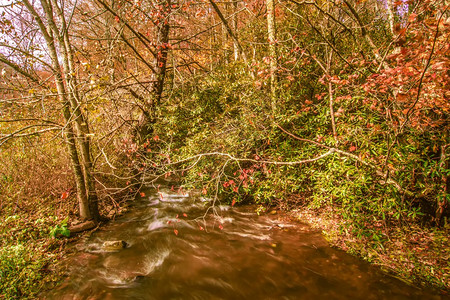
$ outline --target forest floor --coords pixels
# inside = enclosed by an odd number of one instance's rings
[[[75,235],[68,238],[55,238],[55,235],[60,236],[68,222],[77,222],[77,206],[75,196],[65,199],[50,197],[46,199],[24,199],[20,201],[9,201],[5,199],[0,202],[0,299],[36,299],[41,292],[54,288],[64,276],[64,272],[59,263],[69,254],[67,245],[78,240],[81,235]],[[117,216],[125,211],[122,207],[113,217]],[[106,215],[105,207],[101,214]],[[66,221],[67,215],[71,221]]]
[[[373,264],[381,267],[381,269],[407,283],[435,288],[445,295],[450,295],[450,224],[446,224],[440,229],[424,227],[412,224],[406,224],[401,227],[397,226],[393,227],[387,226],[381,228],[384,238],[376,243],[370,238],[358,236],[345,228],[350,228],[337,212],[330,208],[320,209],[299,208],[291,211],[292,216],[300,221],[308,224],[314,228],[320,229],[331,245],[364,259]]]
[[[57,267],[58,263],[64,256],[65,245],[71,239],[56,239],[51,236],[51,231],[63,221],[65,217],[64,211],[70,210],[74,204],[69,201],[62,201],[53,196],[46,199],[27,199],[11,202],[6,199],[2,201],[0,215],[0,299],[33,299],[43,290],[51,288],[56,285],[61,276]]]

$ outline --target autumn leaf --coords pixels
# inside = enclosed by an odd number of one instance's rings
[[[147,196],[146,195],[144,192],[140,192],[140,196],[143,197]]]
[[[175,235],[178,235],[178,231],[179,230],[175,229],[174,230]]]
[[[413,13],[411,13],[408,18],[408,22],[412,23],[413,22],[414,22],[417,16],[417,14]]]
[[[223,228],[222,224],[219,224],[218,228],[221,230],[223,230]]]
[[[236,204],[236,200],[234,199],[233,198],[231,205],[232,207]]]
[[[69,194],[67,191],[65,193],[64,191],[61,195],[61,199],[63,199],[63,200],[68,198]]]
[[[187,217],[187,214],[185,213],[182,214],[184,215],[182,216]]]

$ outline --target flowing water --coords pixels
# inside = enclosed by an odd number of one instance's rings
[[[278,215],[256,215],[254,206],[234,207],[217,205],[215,213],[211,210],[205,215],[209,202],[197,198],[184,196],[162,187],[159,192],[147,191],[147,196],[136,202],[130,212],[105,226],[77,244],[77,253],[67,261],[69,273],[66,281],[59,288],[42,297],[46,299],[366,299],[445,299],[435,293],[410,286],[399,280],[381,273],[378,269],[343,252],[330,247],[320,234],[307,226]],[[126,240],[126,248],[114,251],[103,246],[104,241]]]

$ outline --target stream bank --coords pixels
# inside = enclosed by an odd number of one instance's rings
[[[350,254],[365,260],[376,266],[380,267],[383,271],[411,285],[430,286],[439,290],[441,294],[450,297],[450,245],[449,241],[450,231],[450,226],[446,226],[440,230],[412,225],[402,227],[382,228],[385,239],[376,244],[373,243],[373,239],[358,236],[350,230],[348,225],[339,214],[329,209],[315,209],[304,208],[291,211],[289,215],[299,220],[322,232],[324,236],[331,245]]]

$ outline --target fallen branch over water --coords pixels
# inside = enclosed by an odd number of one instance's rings
[[[278,161],[262,160],[247,158],[241,158],[235,157],[228,153],[220,152],[212,152],[197,154],[181,160],[173,162],[170,162],[164,165],[165,167],[178,165],[189,161],[196,160],[193,164],[182,171],[188,170],[195,166],[203,157],[212,156],[219,156],[228,158],[229,161],[242,162],[248,162],[264,164],[279,165],[287,165],[289,166],[310,163],[323,159],[335,153],[352,159],[373,170],[377,176],[385,178],[382,183],[392,185],[402,194],[409,196],[414,196],[414,193],[404,188],[396,181],[391,178],[386,179],[385,174],[374,165],[349,152],[333,147],[328,146],[312,140],[301,138],[289,132],[276,123],[277,127],[285,133],[295,139],[301,141],[311,143],[317,146],[329,150],[326,152],[313,158],[295,161]],[[167,172],[171,174],[171,171]]]

